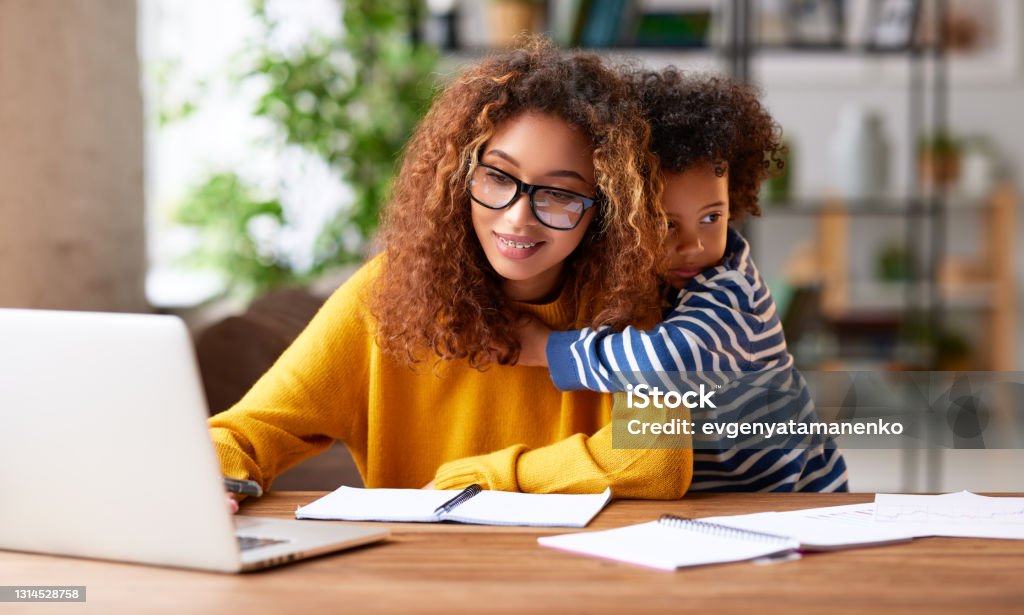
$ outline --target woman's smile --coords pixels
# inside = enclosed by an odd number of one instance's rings
[[[505,257],[518,260],[527,258],[537,253],[546,242],[523,236],[493,232],[499,252]]]

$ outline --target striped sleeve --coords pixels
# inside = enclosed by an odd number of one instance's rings
[[[791,360],[787,352],[783,332],[767,287],[760,283],[755,287],[748,278],[736,271],[721,267],[702,275],[700,280],[683,291],[676,306],[663,322],[648,331],[628,327],[619,333],[608,327],[551,333],[546,352],[553,383],[562,390],[586,389],[605,392],[626,390],[627,386],[643,384],[659,385],[658,373],[670,372],[717,371],[747,372],[787,366]]]

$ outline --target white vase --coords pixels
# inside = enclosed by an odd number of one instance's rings
[[[970,200],[980,199],[989,195],[993,188],[996,180],[996,169],[997,165],[995,153],[990,143],[982,138],[976,138],[965,142],[961,153],[959,182],[957,187],[961,195]]]
[[[859,200],[879,197],[886,193],[888,169],[888,146],[885,138],[880,116],[859,106],[849,106],[841,111],[838,124],[830,144],[832,180],[839,197],[848,200]]]

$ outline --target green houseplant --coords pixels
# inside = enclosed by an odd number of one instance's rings
[[[277,194],[260,194],[232,170],[214,170],[190,192],[173,215],[177,222],[198,229],[201,246],[187,258],[189,263],[219,271],[229,282],[228,292],[247,299],[279,285],[304,282],[335,268],[361,260],[378,223],[379,211],[386,199],[401,149],[430,103],[433,93],[432,73],[438,60],[437,51],[419,42],[416,32],[423,9],[421,0],[339,0],[343,36],[335,38],[314,35],[299,48],[286,53],[272,48],[269,42],[280,24],[269,13],[267,0],[256,0],[251,7],[264,33],[244,54],[243,63],[249,68],[234,78],[238,86],[250,80],[262,88],[254,114],[269,120],[279,131],[283,142],[316,155],[336,171],[354,193],[350,206],[342,209],[319,231],[311,268],[298,272],[284,259],[263,248],[252,234],[252,221],[262,217],[283,226],[289,224]]]
[[[925,135],[919,139],[917,148],[919,181],[923,187],[930,188],[953,185],[959,176],[960,156],[960,144],[958,140],[947,133],[937,133],[932,135]]]

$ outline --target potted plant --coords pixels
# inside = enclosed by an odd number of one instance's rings
[[[935,133],[937,134],[923,136],[918,143],[918,174],[921,185],[926,188],[932,188],[949,186],[956,182],[959,176],[960,148],[959,142],[947,133]]]

